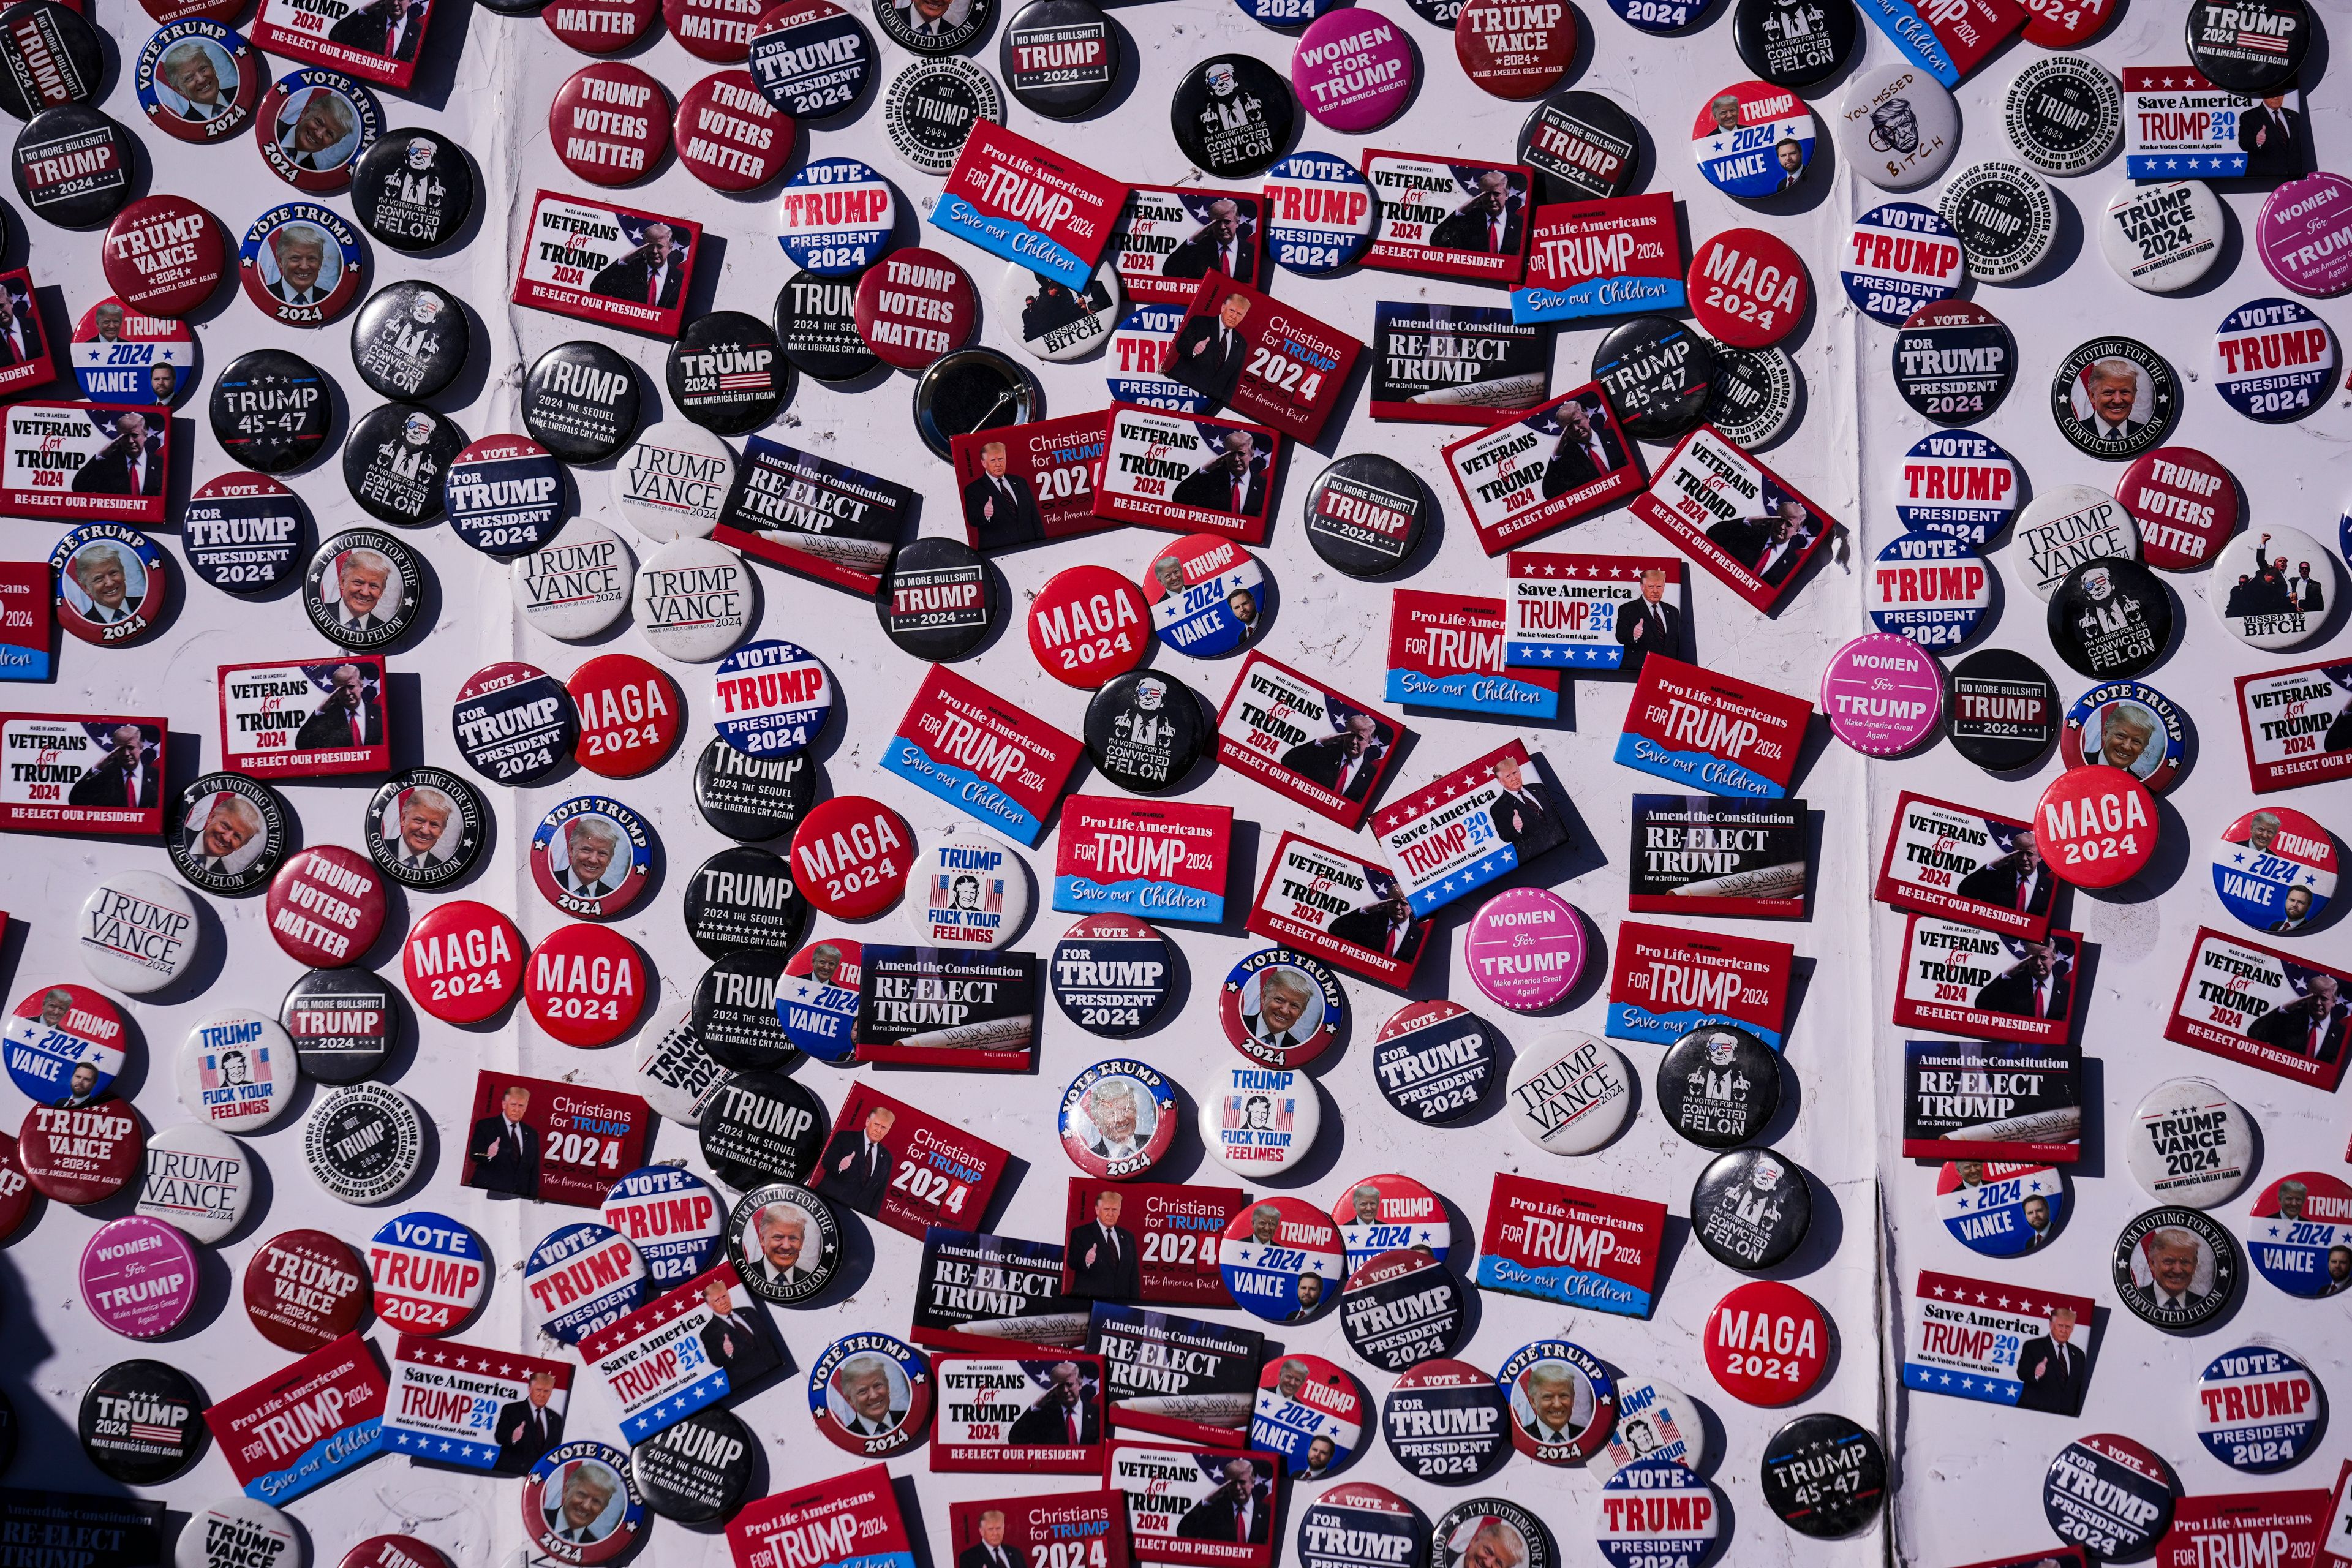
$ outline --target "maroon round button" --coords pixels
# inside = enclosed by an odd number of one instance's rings
[[[1746,350],[1768,347],[1790,334],[1804,313],[1810,299],[1810,279],[1803,262],[1783,240],[1758,228],[1736,228],[1714,236],[1698,247],[1688,272],[1688,300],[1700,327],[1717,341]]]
[[[135,1110],[121,1098],[107,1095],[85,1105],[35,1106],[26,1115],[17,1137],[17,1156],[26,1179],[41,1194],[72,1205],[100,1202],[120,1191],[142,1166],[145,1149],[144,1132]]]
[[[85,1246],[78,1267],[81,1298],[96,1320],[117,1333],[133,1339],[150,1339],[169,1332],[183,1321],[196,1300],[199,1279],[195,1249],[188,1237],[166,1222],[143,1215],[115,1219],[99,1227]]]
[[[578,922],[556,929],[532,953],[525,978],[526,1001],[533,1017],[546,1033],[562,1043],[580,1048],[609,1045],[630,1027],[641,1008],[647,985],[646,963],[632,942],[606,927]]]
[[[313,968],[339,968],[356,963],[373,944],[382,930],[386,906],[384,884],[368,856],[335,845],[304,848],[289,858],[272,879],[266,901],[270,932],[287,954]]]
[[[204,17],[226,25],[232,25],[246,8],[245,0],[141,0],[142,5],[152,20],[160,26],[190,17]]]
[[[2024,39],[2039,47],[2053,50],[2073,49],[2098,32],[2120,7],[2110,0],[2022,0],[2027,15],[2023,33]]]
[[[556,92],[549,109],[548,133],[560,159],[577,177],[603,186],[624,185],[648,175],[659,162],[670,143],[670,105],[658,81],[635,66],[606,60],[577,70]]]
[[[12,1239],[29,1214],[37,1195],[22,1167],[16,1139],[0,1133],[0,1246]]]
[[[1149,607],[1139,586],[1111,568],[1091,563],[1069,568],[1049,579],[1033,600],[1028,617],[1028,637],[1034,657],[1048,674],[1068,685],[1089,690],[1139,666],[1149,652],[1152,638]]]
[[[919,247],[894,251],[863,274],[855,300],[855,324],[866,344],[885,363],[900,368],[919,369],[969,342],[977,323],[975,294],[969,277],[953,260],[935,251]]]
[[[1711,1373],[1725,1391],[1750,1405],[1769,1407],[1789,1405],[1805,1396],[1821,1378],[1831,1350],[1830,1322],[1819,1305],[1801,1290],[1778,1280],[1754,1280],[1735,1288],[1717,1302],[1703,1331],[1703,1355]]]
[[[593,55],[612,54],[629,47],[647,32],[658,9],[658,0],[564,0],[563,4],[547,5],[541,15],[551,31],[560,39],[579,51]]]
[[[2232,475],[2214,458],[2196,448],[2168,445],[2143,454],[2126,468],[2114,493],[2137,526],[2142,561],[2148,566],[2169,571],[2194,571],[2205,567],[2235,530],[2239,517],[2238,489]]]
[[[262,1245],[246,1264],[241,1293],[245,1310],[257,1331],[271,1343],[298,1353],[317,1350],[356,1328],[371,1300],[368,1269],[352,1247],[328,1232],[299,1228],[280,1234]]]
[[[404,949],[404,973],[412,1000],[430,1015],[446,1022],[471,1025],[491,1016],[512,997],[520,985],[524,942],[515,923],[498,910],[475,900],[457,900],[433,908],[413,926]]]
[[[2056,878],[2081,887],[2101,889],[2116,886],[2139,872],[2151,858],[2158,838],[2158,820],[2152,796],[2137,778],[2123,769],[2107,766],[2069,768],[2045,788],[2032,819],[2041,857]]]
[[[906,821],[887,805],[868,797],[852,795],[832,799],[814,807],[803,817],[792,838],[791,858],[794,882],[807,901],[819,911],[843,919],[860,919],[877,914],[901,896],[913,864],[912,835]]]
[[[446,1559],[437,1548],[416,1538],[405,1535],[379,1535],[366,1539],[352,1548],[341,1560],[339,1568],[446,1568]]]
[[[678,736],[685,706],[681,690],[665,671],[635,655],[614,654],[591,658],[575,671],[566,685],[580,717],[575,756],[583,767],[604,777],[619,778],[637,775],[659,764],[669,754]]]
[[[749,58],[751,42],[765,5],[765,0],[663,0],[662,10],[669,34],[689,53],[703,60],[724,65],[740,64]]]
[[[716,72],[690,86],[680,99],[673,124],[673,139],[680,163],[705,184],[725,192],[747,192],[772,182],[785,172],[795,134],[793,118],[769,102],[748,72],[740,69]]]
[[[130,312],[170,318],[184,317],[202,305],[218,287],[228,271],[229,244],[224,230],[209,210],[176,195],[157,195],[132,203],[117,214],[104,236],[100,266],[109,287]]]
[[[1562,0],[1466,0],[1457,14],[1453,34],[1457,58],[1470,79],[1486,92],[1506,100],[1529,100],[1549,91],[1566,73],[1578,44],[1575,12]]]

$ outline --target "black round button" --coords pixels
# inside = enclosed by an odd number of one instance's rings
[[[2110,557],[2088,561],[2072,570],[2051,593],[2046,613],[2047,631],[2061,658],[2078,673],[2103,680],[2127,680],[2146,672],[2160,661],[2170,640],[2173,620],[2170,595],[2154,573],[2136,561]]]
[[[1718,362],[1706,418],[1722,436],[1751,452],[1771,442],[1783,431],[1796,408],[1796,378],[1793,363],[1777,345],[1748,350],[1716,342],[1713,346]]]
[[[95,227],[110,220],[130,200],[134,136],[120,123],[88,104],[70,103],[42,110],[23,126],[13,147],[12,175],[20,201],[35,215],[58,226],[72,229]]]
[[[1622,195],[1631,188],[1637,172],[1638,137],[1633,119],[1610,99],[1590,91],[1570,89],[1558,92],[1533,106],[1521,128],[1517,147],[1518,161],[1536,170],[1544,198],[1556,203]]]
[[[1375,454],[1350,454],[1333,460],[1318,477],[1305,500],[1305,533],[1321,560],[1353,577],[1374,577],[1400,567],[1412,558],[1423,534],[1429,500],[1426,489],[1412,471],[1391,458]]]
[[[822,1101],[803,1085],[774,1072],[751,1070],[731,1078],[715,1091],[698,1126],[699,1142],[705,1160],[720,1181],[740,1192],[773,1183],[803,1184],[815,1170],[830,1121]]]
[[[386,132],[360,154],[353,166],[351,196],[359,223],[373,237],[395,249],[410,252],[428,251],[447,242],[463,227],[474,205],[476,184],[471,166],[459,145],[436,131],[409,126]]]
[[[800,372],[821,381],[833,382],[854,379],[880,364],[856,327],[854,304],[861,275],[836,279],[803,270],[795,274],[779,291],[772,312],[775,336],[788,363]]]
[[[1891,353],[1891,373],[1898,393],[1913,410],[1937,425],[1951,426],[1971,425],[1996,411],[2013,384],[2019,351],[2008,326],[1974,301],[1947,299],[1924,303],[1907,318],[1895,338]]]
[[[444,481],[447,468],[468,440],[453,420],[414,404],[394,402],[379,406],[352,423],[342,451],[343,479],[353,500],[371,515],[388,523],[415,526],[434,522],[445,510]]]
[[[752,758],[720,738],[709,741],[696,766],[693,783],[694,802],[705,821],[717,831],[744,843],[761,843],[788,837],[814,801],[816,784],[816,763],[804,752],[779,758]]]
[[[884,131],[895,152],[916,171],[940,178],[953,169],[972,130],[982,120],[1001,126],[1004,120],[1003,95],[994,78],[968,58],[933,58],[911,62],[892,79],[883,97]]]
[[[903,47],[922,55],[950,55],[984,35],[995,14],[995,0],[963,0],[961,8],[950,0],[876,0],[872,9],[881,31]]]
[[[727,1253],[748,1290],[761,1300],[776,1305],[796,1305],[823,1292],[837,1272],[840,1250],[838,1226],[828,1203],[812,1191],[791,1182],[776,1182],[744,1192],[726,1221]]]
[[[1162,672],[1147,668],[1129,671],[1105,683],[1089,701],[1083,728],[1084,740],[1095,769],[1112,782],[1137,794],[1151,794],[1180,786],[1203,754],[1210,742],[1210,728],[1192,687]]]
[[[1887,1475],[1884,1451],[1875,1435],[1851,1419],[1832,1412],[1801,1415],[1784,1425],[1765,1445],[1761,1468],[1761,1488],[1768,1506],[1791,1529],[1808,1536],[1827,1539],[1853,1534],[1874,1519],[1884,1504]]]
[[[229,457],[247,467],[266,473],[288,472],[310,459],[325,443],[331,420],[332,402],[328,379],[309,361],[284,350],[257,349],[238,356],[217,375],[208,400],[213,433]]]
[[[1734,41],[1739,56],[1758,79],[1792,89],[1807,87],[1836,73],[1854,54],[1858,29],[1856,13],[1851,0],[1739,0],[1734,13]]]
[[[1711,343],[1688,325],[1667,318],[1650,316],[1625,321],[1606,333],[1596,349],[1591,372],[1606,391],[1626,433],[1641,440],[1661,444],[1674,443],[1701,423],[1711,400],[1718,360]]]
[[[182,545],[192,574],[215,587],[239,595],[264,595],[296,574],[304,532],[302,504],[293,492],[274,479],[251,472],[232,472],[206,481],[192,494],[182,521]]]
[[[723,1408],[707,1407],[655,1433],[629,1450],[630,1477],[645,1506],[656,1514],[684,1523],[709,1523],[732,1515],[751,1479],[758,1445],[749,1428]]]
[[[764,849],[739,845],[720,850],[700,865],[688,883],[683,899],[683,915],[689,938],[706,954],[716,959],[746,949],[770,949],[784,954],[797,945],[807,913],[807,904],[795,887],[789,864],[782,857]]]
[[[2111,1277],[2118,1296],[2134,1315],[2165,1332],[2189,1334],[2220,1316],[2228,1308],[2238,1285],[2242,1266],[2237,1245],[2228,1230],[2200,1208],[2166,1205],[2141,1213],[2120,1231],[2111,1254]]]
[[[2314,19],[2303,0],[2191,0],[2183,28],[2190,62],[2210,81],[2225,92],[2258,98],[2278,89],[2296,76],[2309,46]]]
[[[266,885],[282,862],[290,847],[289,806],[269,785],[234,773],[222,772],[204,774],[181,790],[177,814],[164,824],[166,849],[181,876],[196,888],[226,896],[243,896]]]
[[[1027,423],[1042,416],[1043,398],[1036,382],[1025,368],[996,350],[967,347],[934,361],[918,380],[913,403],[915,424],[926,446],[943,461],[951,458],[950,441],[954,436]]]
[[[362,833],[370,858],[385,876],[407,888],[427,889],[446,887],[465,877],[487,844],[490,816],[485,803],[470,784],[453,773],[435,767],[419,767],[394,775],[374,791],[366,806]]]
[[[1450,1355],[1459,1343],[1467,1314],[1463,1286],[1444,1264],[1423,1248],[1400,1247],[1375,1255],[1350,1274],[1339,1295],[1342,1332],[1356,1353],[1372,1364],[1391,1373],[1402,1373],[1425,1361]]]
[[[397,538],[375,529],[351,529],[323,542],[314,552],[304,577],[302,595],[305,609],[315,629],[333,642],[354,650],[377,649],[396,640],[412,627],[421,608],[425,570],[420,558]]]
[[[1001,36],[998,58],[1001,76],[1013,97],[1034,113],[1066,120],[1084,115],[1102,100],[1116,79],[1119,65],[1118,32],[1094,0],[1032,0],[1013,15]]]
[[[4,1394],[0,1394],[0,1472],[4,1472],[12,1462],[16,1451],[18,1433],[18,1422],[12,1404]]]
[[[134,1359],[114,1364],[99,1373],[84,1393],[79,1415],[79,1435],[83,1450],[93,1466],[111,1479],[131,1485],[156,1485],[183,1470],[203,1447],[206,1427],[202,1415],[208,1402],[195,1384],[183,1371],[157,1360]]]
[[[430,398],[445,389],[460,371],[469,352],[471,335],[468,316],[454,297],[432,283],[411,279],[388,285],[365,301],[354,318],[350,344],[355,372],[369,388],[383,397],[413,401]]]
[[[477,672],[461,687],[451,711],[452,732],[460,755],[478,773],[493,782],[520,787],[536,784],[554,773],[570,760],[580,730],[577,707],[563,682],[532,666],[503,661]]]
[[[882,628],[895,645],[914,657],[933,661],[952,661],[972,651],[984,640],[996,618],[996,608],[983,557],[961,541],[935,536],[913,540],[898,550],[885,572],[875,603]]]
[[[2062,710],[2058,690],[2046,672],[2031,658],[2007,649],[1987,648],[1971,654],[1951,668],[1949,702],[1946,729],[1954,747],[1965,759],[1991,773],[2021,770],[2038,763],[2058,737]]]
[[[362,966],[305,972],[290,987],[281,1004],[279,1021],[291,1039],[301,1072],[326,1083],[345,1084],[366,1078],[379,1069],[396,1039],[399,1022],[390,986],[383,978]]]
[[[1739,1149],[1719,1155],[1701,1172],[1691,1192],[1691,1220],[1694,1237],[1710,1255],[1728,1267],[1749,1271],[1773,1268],[1790,1257],[1803,1240],[1811,1220],[1811,1197],[1808,1177],[1802,1168],[1770,1149]]]
[[[1476,1107],[1497,1079],[1501,1037],[1489,1023],[1457,1004],[1441,999],[1409,1004],[1389,1018],[1377,1034],[1372,1062],[1374,1081],[1386,1100],[1402,1114],[1425,1125],[1439,1125],[1460,1120]]]
[[[759,1072],[783,1067],[798,1054],[783,1029],[775,1004],[777,984],[789,956],[783,950],[761,948],[731,952],[717,959],[703,974],[691,999],[694,1029],[708,1054],[723,1066],[742,1072]]]
[[[1728,1026],[1704,1025],[1683,1037],[1662,1056],[1655,1079],[1660,1110],[1671,1128],[1690,1142],[1707,1148],[1730,1149],[1759,1134],[1771,1121],[1780,1101],[1780,1055],[1749,1031]]]
[[[1288,84],[1280,73],[1248,53],[1219,54],[1193,67],[1179,81],[1171,100],[1171,124],[1177,143],[1195,165],[1217,179],[1243,179],[1261,174],[1283,155],[1292,138],[1297,110]]]
[[[789,393],[789,368],[775,332],[753,316],[735,311],[713,311],[688,323],[669,353],[666,377],[670,401],[683,417],[723,436],[742,435],[761,428],[773,418]]]
[[[445,478],[445,505],[450,531],[464,543],[494,558],[508,559],[530,553],[552,542],[560,531],[566,513],[565,471],[562,463],[536,440],[501,434],[469,444],[456,456]]]
[[[99,34],[82,16],[54,0],[23,0],[0,10],[0,110],[25,121],[47,108],[91,100],[98,96],[104,63]]]
[[[1057,1005],[1073,1024],[1093,1034],[1117,1038],[1141,1033],[1157,1020],[1174,991],[1177,968],[1170,944],[1149,922],[1123,914],[1096,914],[1078,921],[1065,932],[1051,955],[1049,980]]]
[[[1452,1485],[1468,1484],[1484,1477],[1510,1456],[1513,1418],[1508,1399],[1492,1375],[1469,1363],[1446,1357],[1423,1362],[1402,1373],[1381,1403],[1382,1437],[1398,1465],[1416,1479]]]
[[[597,463],[615,454],[634,437],[638,425],[640,396],[635,367],[614,349],[596,342],[572,341],[551,348],[534,363],[525,379],[520,398],[523,423],[530,435],[558,458],[572,463]]]

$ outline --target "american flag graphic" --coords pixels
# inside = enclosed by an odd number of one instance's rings
[[[263,1083],[270,1081],[268,1046],[265,1044],[256,1046],[246,1053],[249,1082]],[[201,1089],[207,1090],[223,1087],[219,1052],[208,1052],[202,1053],[200,1064]]]
[[[2286,38],[2241,30],[2234,35],[2236,46],[2242,48],[2252,48],[2284,56],[2289,53],[2289,44]]]
[[[128,1425],[128,1431],[131,1437],[177,1447],[184,1442],[184,1435],[179,1427],[151,1423],[132,1422]]]
[[[1269,1131],[1288,1131],[1292,1129],[1296,1100],[1292,1096],[1275,1097],[1248,1093],[1231,1093],[1224,1097],[1223,1110],[1223,1127],[1227,1130],[1242,1130],[1251,1127],[1247,1102],[1256,1100],[1268,1100],[1271,1109],[1270,1120],[1265,1125]]]
[[[765,371],[723,373],[717,378],[719,390],[766,391],[771,384],[771,374]]]
[[[932,879],[932,907],[945,909],[953,907],[953,885],[958,879],[973,876],[971,872],[935,874]],[[1000,876],[979,879],[982,889],[981,909],[986,912],[1002,913],[1006,879]]]

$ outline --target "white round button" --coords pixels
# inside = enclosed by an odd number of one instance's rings
[[[1559,1031],[1543,1036],[1517,1056],[1507,1081],[1507,1100],[1512,1121],[1523,1136],[1550,1152],[1566,1155],[1589,1153],[1605,1145],[1622,1130],[1632,1113],[1635,1097],[1630,1067],[1622,1055],[1604,1040],[1577,1031]]]
[[[530,625],[550,637],[567,641],[583,640],[600,634],[618,620],[630,605],[635,565],[629,548],[611,530],[589,519],[572,519],[554,541],[539,550],[513,561],[509,568],[513,602]]]
[[[2209,184],[2200,179],[2156,184],[2123,184],[2109,196],[2099,222],[2100,250],[2112,268],[2135,288],[2152,293],[2172,292],[2194,284],[2210,271],[2220,257],[2224,234],[2221,205]]]
[[[148,1138],[137,1213],[172,1225],[200,1244],[215,1244],[224,1239],[240,1224],[250,1205],[255,1184],[252,1156],[236,1140],[206,1125],[188,1123],[163,1129]]]
[[[2138,1184],[2156,1202],[2210,1208],[2226,1202],[2241,1189],[2249,1175],[2253,1154],[2252,1128],[2245,1111],[2215,1085],[2200,1078],[2181,1078],[2164,1082],[2149,1091],[2135,1110],[2127,1138],[2127,1165]]]
[[[1105,348],[1124,310],[1124,296],[1115,260],[1107,256],[1081,293],[1015,262],[1009,264],[1000,281],[995,301],[1003,320],[1015,331],[1024,349],[1034,357],[1049,362],[1065,363],[1086,359]]]
[[[168,986],[185,968],[194,953],[198,935],[194,902],[182,885],[152,871],[121,871],[100,882],[83,902],[77,940],[87,970],[102,985],[134,994],[148,994]]]
[[[289,1106],[299,1077],[297,1058],[290,1038],[278,1021],[248,1009],[229,1009],[199,1019],[181,1047],[177,1063],[177,1090],[183,1105],[200,1121],[225,1132],[247,1133],[271,1125]]]
[[[303,1568],[307,1558],[302,1538],[289,1516],[263,1501],[230,1494],[193,1513],[180,1533],[173,1553],[174,1568],[250,1568],[256,1564],[269,1564],[273,1568]]]
[[[756,597],[750,570],[734,550],[707,538],[689,537],[674,540],[651,552],[637,570],[634,592],[635,624],[648,644],[663,656],[684,662],[709,662],[730,653],[751,628]]]
[[[1834,132],[1840,155],[1874,184],[1889,191],[1908,191],[1926,184],[1940,175],[1955,155],[1960,139],[1959,112],[1951,93],[1921,68],[1905,61],[1862,69],[1851,79],[1835,119]]]
[[[2207,600],[2224,628],[2252,647],[2273,651],[2293,648],[2321,631],[2337,593],[2334,552],[2307,532],[2280,523],[2248,529],[2231,539],[2220,552],[2208,585]]]
[[[1240,1062],[1215,1069],[1200,1083],[1197,1094],[1199,1131],[1208,1153],[1229,1170],[1248,1178],[1288,1169],[1304,1159],[1315,1142],[1321,1118],[1320,1100],[1313,1082],[1302,1070],[1267,1068]]]
[[[921,944],[947,949],[992,950],[1004,946],[1024,930],[1032,906],[1026,868],[1015,852],[1002,841],[977,832],[950,829],[926,834],[908,884],[907,915]]]
[[[706,537],[713,531],[733,483],[733,454],[716,433],[688,421],[668,420],[649,426],[623,455],[613,474],[615,502],[623,517],[646,539],[656,541]]]

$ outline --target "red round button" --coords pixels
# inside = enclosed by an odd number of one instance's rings
[[[355,1250],[332,1234],[314,1229],[298,1229],[280,1234],[262,1245],[246,1264],[242,1288],[243,1305],[256,1330],[271,1343],[299,1354],[315,1351],[356,1328],[371,1300],[370,1273]]]
[[[2139,872],[2151,858],[2158,833],[2153,797],[2137,777],[2123,769],[2103,765],[2074,767],[2060,774],[2043,792],[2033,816],[2040,855],[2054,877],[2081,887],[2101,889],[2116,886]]]
[[[673,37],[690,54],[716,64],[739,64],[747,60],[756,25],[766,5],[766,0],[663,0],[662,8],[667,26]]]
[[[670,105],[658,81],[635,66],[612,60],[582,68],[560,88],[550,105],[548,124],[550,138],[562,163],[577,176],[598,185],[625,185],[650,174],[670,143]]]
[[[498,910],[475,900],[457,900],[434,908],[414,924],[404,951],[404,973],[412,1000],[430,1015],[446,1022],[468,1025],[488,1018],[506,1004],[520,986],[524,942],[515,923]]]
[[[919,369],[969,342],[978,321],[975,294],[969,277],[950,258],[919,247],[892,252],[863,275],[855,298],[855,321],[861,337],[877,358],[898,368]]]
[[[221,225],[207,209],[176,195],[157,195],[132,203],[117,214],[105,234],[100,266],[109,287],[130,312],[170,318],[186,316],[208,300],[229,271],[230,245]]]
[[[2114,493],[2138,528],[2142,561],[2148,566],[2169,571],[2195,571],[2208,565],[2236,529],[2239,519],[2238,488],[2231,472],[2206,453],[2188,447],[2166,446],[2143,454],[2126,468]]]
[[[120,1191],[142,1166],[145,1147],[144,1132],[139,1118],[127,1100],[107,1094],[84,1106],[35,1106],[20,1127],[16,1152],[29,1184],[44,1195],[70,1205],[98,1203]]]
[[[1457,14],[1453,34],[1458,60],[1471,80],[1489,94],[1507,100],[1532,99],[1547,92],[1565,76],[1579,40],[1575,12],[1562,0],[1466,0]]]
[[[382,930],[386,906],[384,884],[371,860],[362,854],[335,845],[306,848],[289,858],[271,880],[267,900],[267,915],[272,935],[286,953],[314,968],[339,968],[356,963],[373,944]]]
[[[678,736],[684,710],[683,693],[665,671],[635,655],[613,654],[592,658],[574,671],[566,687],[578,711],[580,730],[573,754],[583,767],[604,777],[633,777],[657,765],[669,754]]]
[[[820,911],[843,919],[862,919],[880,912],[901,896],[912,867],[912,835],[906,821],[887,805],[866,796],[845,796],[825,801],[804,816],[793,834],[790,852],[794,880],[808,903]]]
[[[1821,1308],[1805,1293],[1780,1281],[1758,1280],[1737,1287],[1717,1303],[1704,1331],[1703,1355],[1718,1385],[1748,1404],[1769,1407],[1791,1404],[1810,1393],[1824,1371],[1831,1346],[1831,1326]]]
[[[746,70],[726,70],[709,75],[688,89],[679,100],[672,133],[680,163],[703,183],[721,191],[743,193],[779,179],[786,168],[796,132],[793,117],[771,104]]]
[[[2120,7],[2111,0],[2022,0],[2027,16],[2022,36],[2028,42],[2044,49],[2072,50],[2097,34]]]
[[[13,1237],[29,1214],[37,1194],[26,1174],[20,1160],[16,1140],[0,1133],[0,1245],[4,1245]]]
[[[1149,652],[1152,638],[1150,609],[1139,586],[1117,572],[1102,565],[1086,564],[1065,570],[1047,581],[1030,605],[1027,636],[1035,658],[1046,672],[1069,686],[1089,690],[1139,666]]]
[[[629,47],[647,32],[658,9],[658,0],[564,0],[563,4],[547,5],[541,15],[551,32],[560,39],[579,51],[593,55],[609,55]]]
[[[533,951],[525,977],[525,994],[531,1016],[550,1036],[572,1047],[591,1047],[609,1044],[632,1026],[648,987],[645,962],[633,943],[608,927],[572,923],[555,930]]]
[[[378,1535],[359,1542],[342,1559],[338,1568],[446,1568],[447,1560],[436,1547],[409,1535]]]
[[[1688,273],[1688,299],[1700,328],[1720,342],[1742,348],[1766,348],[1790,334],[1804,314],[1810,299],[1810,279],[1803,262],[1787,244],[1771,234],[1755,228],[1738,228],[1715,235],[1697,248]]]

